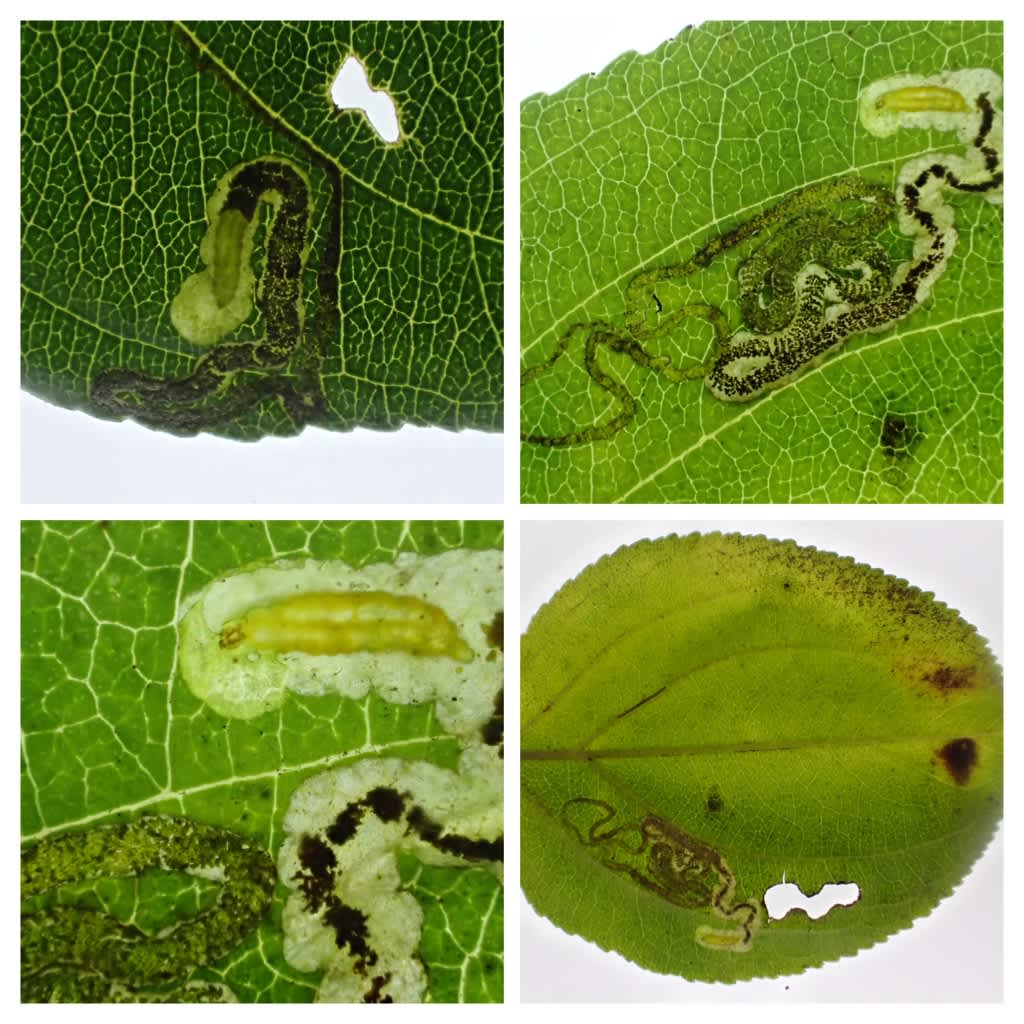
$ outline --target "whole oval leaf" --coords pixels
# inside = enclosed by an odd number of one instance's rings
[[[1002,688],[999,668],[974,628],[927,593],[849,559],[764,538],[695,534],[628,546],[583,571],[534,616],[522,644],[522,882],[529,900],[559,926],[622,953],[645,968],[701,980],[729,981],[794,973],[870,946],[927,913],[949,893],[983,849],[1002,812]],[[827,883],[855,882],[860,900],[814,921],[797,912],[773,921],[764,910],[764,892],[785,878],[811,895]]]

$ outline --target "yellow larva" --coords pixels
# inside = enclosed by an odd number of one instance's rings
[[[876,108],[882,110],[909,112],[935,111],[969,113],[971,109],[962,94],[955,90],[936,86],[909,86],[884,93],[876,100]]]
[[[282,652],[300,652],[312,655],[337,655],[364,652],[404,652],[423,657],[447,657],[460,662],[470,662],[474,653],[460,636],[456,626],[441,608],[416,598],[377,591],[303,593],[250,609],[241,619],[226,623],[220,634],[220,646],[228,649],[244,645],[253,649]]]

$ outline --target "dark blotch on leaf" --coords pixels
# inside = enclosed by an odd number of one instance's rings
[[[724,803],[717,791],[711,791],[708,795],[706,803],[707,809],[710,813],[716,813],[720,811],[724,805]]]
[[[949,742],[938,751],[938,756],[948,771],[953,780],[959,785],[964,785],[969,779],[977,762],[978,757],[977,744],[970,738],[960,738]]]
[[[504,635],[503,622],[503,611],[499,611],[494,617],[492,621],[485,631],[487,643],[493,648],[503,651],[503,639]]]
[[[368,946],[367,916],[356,908],[338,902],[325,912],[323,921],[334,930],[336,944],[340,950],[346,946],[357,959],[356,971],[360,971],[367,965],[373,965],[377,960],[377,955]]]
[[[493,840],[475,839],[455,834],[442,835],[442,827],[431,819],[420,806],[415,806],[410,812],[408,818],[409,827],[426,842],[442,852],[453,854],[470,860],[503,861],[503,837]]]
[[[503,739],[503,689],[496,695],[493,713],[491,717],[481,728],[481,737],[484,743],[491,746],[500,744]]]
[[[308,908],[314,911],[333,902],[334,872],[337,863],[335,855],[331,847],[316,836],[304,835],[299,843],[298,856],[304,870],[297,873],[294,877],[298,882]]]
[[[909,456],[912,450],[920,442],[920,433],[910,418],[892,413],[886,412],[882,419],[879,444],[884,455],[890,458],[903,458]]]
[[[382,822],[393,822],[399,819],[404,809],[404,801],[402,795],[392,788],[378,787],[369,792],[364,801],[364,805],[370,808]]]
[[[357,802],[349,805],[339,813],[335,821],[326,831],[327,838],[336,845],[342,845],[353,837],[362,819],[365,810],[361,803]]]
[[[924,675],[924,680],[943,692],[965,689],[972,687],[975,680],[975,673],[973,668],[954,668],[948,665],[942,665],[937,669]]]
[[[392,997],[388,995],[381,997],[381,992],[384,985],[391,979],[391,973],[383,975],[375,976],[371,981],[371,988],[363,998],[363,1003],[393,1003]]]
[[[318,837],[310,835],[303,835],[299,845],[298,856],[301,864],[315,874],[321,875],[333,871],[337,863],[336,857],[332,849]]]

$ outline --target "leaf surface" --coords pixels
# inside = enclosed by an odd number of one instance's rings
[[[193,24],[117,23],[24,24],[22,30],[22,343],[24,387],[51,402],[183,433],[208,431],[245,439],[298,432],[307,422],[342,430],[359,425],[391,430],[404,423],[500,430],[502,382],[502,34],[496,23],[202,23]],[[265,180],[238,291],[240,323],[193,343],[172,320],[176,295],[215,258],[203,241],[219,219],[207,207],[231,170],[269,158],[295,169],[291,179]],[[394,146],[383,143],[360,110],[338,110],[329,94],[332,81],[349,55],[360,58],[375,89],[386,89],[397,106],[402,135]],[[282,191],[292,190],[306,217],[273,257],[270,238],[286,223],[276,206]],[[220,253],[237,252],[251,211],[220,236]],[[231,308],[233,274],[226,275],[217,290],[220,306]],[[298,295],[274,291],[288,274]],[[288,327],[280,317],[298,309],[299,324]]]
[[[970,194],[951,197],[959,241],[945,273],[924,305],[879,332],[854,334],[832,355],[766,396],[740,403],[720,401],[696,380],[673,381],[621,351],[599,350],[596,373],[587,371],[582,333],[573,335],[559,361],[527,380],[557,354],[573,325],[606,324],[619,338],[631,338],[625,291],[640,271],[683,264],[712,239],[742,227],[799,189],[853,174],[892,188],[903,166],[924,154],[964,152],[949,132],[909,129],[879,139],[858,121],[858,96],[869,84],[892,75],[983,67],[1002,74],[1002,27],[984,23],[769,23],[712,23],[686,30],[649,55],[625,54],[599,74],[585,76],[555,95],[532,96],[522,104],[522,415],[523,433],[554,437],[613,422],[627,411],[616,388],[632,397],[636,413],[601,440],[561,447],[522,444],[522,496],[529,502],[999,501],[1002,493],[1002,208]],[[676,294],[678,303],[709,303],[720,308],[733,332],[745,323],[737,299],[736,267],[750,252],[749,242],[719,256]],[[653,358],[686,368],[706,359],[714,338],[709,324],[694,319],[645,345]],[[896,262],[906,259],[906,241],[894,231],[879,236]]]
[[[432,765],[454,772],[469,741],[441,725],[433,702],[389,700],[375,688],[358,698],[331,693],[288,693],[277,709],[248,718],[225,717],[194,695],[182,679],[178,621],[190,598],[214,579],[250,565],[313,560],[322,565],[341,560],[354,567],[394,562],[401,551],[422,555],[501,548],[502,524],[464,522],[272,522],[26,522],[23,527],[22,740],[21,812],[23,852],[51,838],[139,820],[142,815],[171,815],[234,831],[266,851],[276,863],[286,834],[285,821],[297,789],[325,775],[383,761]],[[502,884],[481,866],[426,863],[408,850],[397,858],[403,890],[415,895],[425,916],[418,954],[428,970],[430,1001],[502,1001]],[[283,949],[282,914],[295,880],[280,878],[268,916],[228,956],[192,973],[195,982],[224,984],[243,1002],[310,1002],[317,994],[321,974],[294,967]],[[92,907],[153,932],[210,906],[218,891],[210,877],[148,870],[129,879],[104,878],[51,891],[44,902]]]
[[[875,944],[932,909],[958,883],[989,840],[1002,809],[1002,693],[999,671],[984,643],[954,612],[904,582],[837,556],[761,538],[696,534],[626,547],[585,570],[534,617],[522,644],[522,880],[528,899],[554,923],[653,970],[707,982],[794,974]],[[828,883],[855,883],[859,900],[813,921],[798,911],[774,920],[765,911],[765,892],[785,879],[810,897]]]

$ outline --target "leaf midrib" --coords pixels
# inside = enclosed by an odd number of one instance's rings
[[[926,733],[891,736],[848,737],[837,739],[833,737],[817,737],[808,739],[712,744],[682,744],[678,745],[623,748],[521,750],[520,758],[526,761],[595,761],[609,759],[634,759],[781,752],[789,751],[870,748],[903,744],[943,744],[950,741],[950,732],[935,734]],[[984,730],[970,730],[972,737],[989,739],[1003,735],[1000,731]]]

